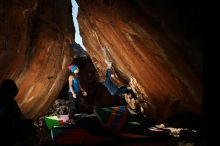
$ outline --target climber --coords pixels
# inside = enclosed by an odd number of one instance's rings
[[[79,95],[80,91],[82,92],[83,96],[87,96],[87,92],[82,89],[84,88],[82,88],[78,78],[79,69],[77,65],[70,64],[68,67],[70,71],[70,74],[68,78],[69,87],[68,94],[70,103],[69,104],[70,108],[69,113],[69,119],[78,118],[73,114],[76,114],[77,108],[78,107],[77,102]]]
[[[111,73],[112,63],[111,61],[106,61],[107,67],[106,79],[105,80],[103,83],[103,85],[107,88],[111,95],[116,96],[122,97],[120,96],[127,94],[125,95],[130,95],[134,98],[136,98],[136,97],[134,93],[131,89],[127,89],[127,87],[125,86],[117,87],[111,80],[111,75],[112,77]]]

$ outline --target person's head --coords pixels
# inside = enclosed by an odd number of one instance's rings
[[[129,93],[126,93],[122,94],[122,97],[126,97],[130,99],[132,98],[132,95]]]
[[[136,93],[131,92],[129,93],[125,93],[124,92],[123,97],[128,97],[126,98],[137,100],[137,98],[135,94]]]
[[[18,94],[18,90],[19,91],[17,86],[15,82],[13,80],[9,79],[4,79],[6,80],[2,81],[1,86],[1,92],[6,95],[10,95],[10,96],[14,97]]]
[[[71,73],[75,73],[75,74],[79,73],[79,69],[77,65],[74,65],[72,64],[68,66],[69,69]]]

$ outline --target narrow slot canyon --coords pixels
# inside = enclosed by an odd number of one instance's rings
[[[206,140],[203,122],[204,115],[203,106],[203,51],[204,47],[203,32],[203,5],[194,1],[179,1],[169,0],[165,2],[161,0],[91,0],[78,0],[74,1],[68,0],[31,0],[27,1],[17,0],[0,0],[0,79],[1,83],[6,79],[11,79],[16,83],[18,90],[15,100],[25,118],[32,119],[37,133],[28,141],[33,145],[58,145],[50,138],[50,132],[45,125],[45,116],[67,115],[69,111],[69,99],[68,94],[69,86],[68,78],[70,74],[68,67],[71,64],[77,65],[79,69],[78,75],[83,89],[87,92],[87,96],[80,96],[77,103],[78,113],[93,115],[96,108],[121,107],[129,107],[143,117],[149,118],[157,124],[164,124],[174,134],[176,129],[179,135],[170,138],[142,141],[126,142],[122,140],[118,143],[111,141],[103,142],[116,145],[169,145],[173,146],[182,145],[206,145]],[[106,76],[106,60],[112,61],[112,82],[119,87],[126,86],[133,91],[136,97],[134,110],[124,98],[111,95],[107,88],[102,84]]]

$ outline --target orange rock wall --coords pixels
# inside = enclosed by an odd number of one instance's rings
[[[161,21],[160,17],[155,14],[146,7],[146,1],[126,0],[77,0],[79,6],[79,13],[78,18],[83,41],[94,64],[98,72],[100,79],[105,76],[106,67],[104,60],[108,58],[112,59],[116,77],[114,81],[117,85],[128,84],[129,79],[133,78],[132,87],[137,94],[145,113],[160,121],[162,121],[177,113],[183,112],[188,110],[198,114],[202,114],[201,108],[202,104],[203,92],[201,76],[198,72],[201,62],[195,59],[198,55],[193,47],[188,47],[181,38],[172,34],[166,27],[166,22]],[[27,117],[34,118],[38,117],[44,113],[57,97],[67,79],[68,71],[66,66],[73,60],[73,54],[68,45],[73,42],[73,29],[70,0],[28,0],[24,1],[18,0],[0,0],[0,80],[7,78],[11,78],[15,80],[19,88],[19,92],[16,99],[23,112]]]
[[[72,60],[72,53],[69,47],[69,43],[73,41],[73,33],[74,33],[72,21],[71,9],[72,9],[70,1],[62,0],[28,0],[24,1],[16,0],[1,0],[0,9],[0,34],[0,80],[7,78],[11,78],[15,80],[19,88],[19,92],[16,99],[23,113],[30,118],[35,118],[44,113],[57,97],[67,78],[67,66]]]
[[[150,115],[156,119],[162,121],[177,113],[183,112],[188,110],[201,115],[202,97],[202,84],[194,70],[181,54],[180,50],[188,49],[192,48],[185,48],[180,44],[176,43],[177,37],[175,41],[169,37],[169,32],[165,32],[156,21],[151,20],[147,15],[138,13],[138,8],[133,5],[132,1],[96,0],[78,0],[79,8],[79,15],[78,17],[80,29],[84,44],[101,78],[105,75],[106,67],[104,60],[108,58],[113,61],[113,65],[118,77],[114,81],[116,84],[121,85],[128,82],[132,76],[137,82],[134,82],[135,88],[139,95],[139,100],[146,100],[142,104],[144,108],[144,112]],[[107,48],[106,54],[103,48]]]

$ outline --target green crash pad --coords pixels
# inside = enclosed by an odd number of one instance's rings
[[[45,116],[45,121],[48,128],[50,129],[55,126],[63,126],[65,122],[69,119],[68,115],[59,115],[55,116]]]

